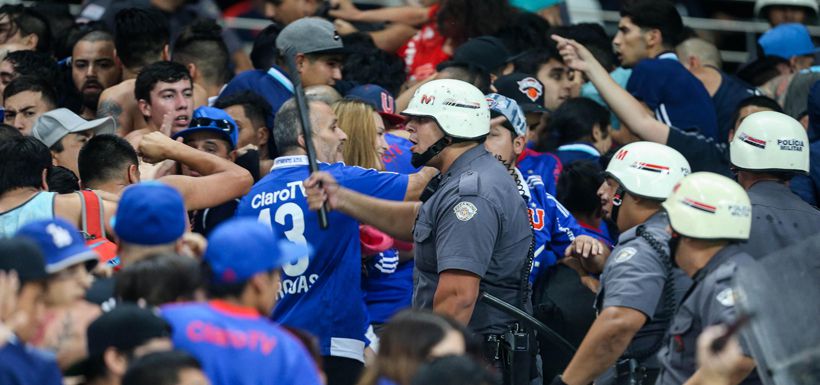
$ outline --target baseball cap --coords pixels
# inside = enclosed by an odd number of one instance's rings
[[[170,243],[179,239],[184,233],[186,229],[186,212],[183,198],[177,190],[159,182],[143,182],[127,187],[120,198],[116,215],[112,220],[112,226],[117,236],[122,241],[134,244],[150,246]]]
[[[547,113],[550,111],[544,107],[544,87],[542,83],[534,77],[523,73],[512,73],[498,78],[494,83],[497,93],[512,99],[516,101],[524,113]]]
[[[208,246],[202,259],[208,263],[212,275],[211,282],[216,283],[231,284],[244,282],[257,274],[275,269],[309,255],[310,248],[306,245],[293,243],[282,239],[275,235],[271,228],[259,223],[256,219],[244,217],[230,219],[217,226],[208,238]]]
[[[113,134],[115,131],[115,123],[112,117],[109,117],[88,121],[66,108],[59,108],[45,113],[39,117],[32,130],[32,135],[50,148],[68,134],[80,132],[88,130],[94,130],[95,134]]]
[[[792,57],[797,56],[809,55],[818,52],[812,41],[808,30],[804,25],[797,23],[787,23],[776,26],[765,33],[757,40],[766,56],[776,56],[788,60]]]
[[[0,271],[8,271],[15,270],[21,283],[45,279],[47,275],[44,258],[37,244],[32,240],[25,238],[6,238],[0,240]]]
[[[238,139],[238,129],[235,120],[227,113],[224,110],[207,106],[202,106],[193,111],[192,119],[189,127],[173,135],[173,139],[180,137],[185,138],[189,135],[198,132],[208,131],[220,134],[224,139],[230,143],[232,148],[236,146]]]
[[[363,101],[373,106],[380,115],[391,124],[398,124],[402,123],[407,119],[402,116],[395,113],[395,103],[394,98],[386,89],[374,84],[365,84],[353,88],[345,95],[348,97],[358,99]]]
[[[98,255],[86,245],[78,229],[72,224],[60,218],[34,221],[28,223],[19,229],[15,236],[30,239],[36,243],[45,258],[45,270],[49,275],[83,262],[90,271],[97,263]]]
[[[504,116],[507,120],[509,124],[505,123],[506,127],[511,129],[517,136],[525,136],[527,132],[527,128],[526,120],[522,111],[515,100],[495,93],[487,94],[487,101],[491,112],[491,116]]]
[[[496,37],[490,36],[481,36],[468,40],[456,49],[451,60],[442,63],[437,66],[437,70],[441,71],[442,69],[453,66],[461,66],[474,67],[480,69],[485,72],[494,72],[508,62],[510,54],[502,40]]]
[[[289,48],[294,48],[296,53],[311,54],[343,54],[348,52],[343,45],[342,39],[331,22],[321,18],[315,17],[307,17],[295,21],[288,25],[281,31],[276,40],[276,46],[282,53]]]

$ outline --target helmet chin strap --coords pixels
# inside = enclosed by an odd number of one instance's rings
[[[617,221],[619,210],[623,202],[623,198],[625,197],[626,191],[623,187],[619,186],[611,200],[613,207],[611,213],[611,221],[617,225]]]
[[[451,143],[450,137],[444,136],[432,145],[424,152],[420,154],[413,153],[411,159],[411,163],[413,167],[418,168],[427,164],[432,158],[438,154]]]

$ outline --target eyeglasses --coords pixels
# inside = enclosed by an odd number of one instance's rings
[[[235,128],[234,124],[229,121],[225,119],[214,119],[201,117],[199,118],[193,118],[189,128],[208,127],[215,127],[231,135],[234,132]]]

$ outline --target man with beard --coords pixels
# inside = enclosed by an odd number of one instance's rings
[[[79,38],[73,47],[72,52],[71,70],[73,84],[82,97],[82,103],[80,114],[85,119],[94,119],[96,116],[98,103],[100,96],[104,90],[119,83],[122,76],[122,69],[121,64],[115,54],[114,39],[112,34],[103,30],[92,30]]]

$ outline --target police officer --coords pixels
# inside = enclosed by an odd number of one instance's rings
[[[785,114],[772,111],[762,111],[750,115],[743,120],[730,143],[730,162],[736,168],[737,180],[748,193],[752,206],[752,219],[751,232],[748,240],[740,245],[742,250],[758,259],[776,250],[784,248],[815,234],[820,225],[820,211],[806,203],[789,189],[787,182],[797,173],[809,173],[809,143],[806,131],[798,121]]]
[[[431,309],[450,316],[469,326],[474,332],[485,337],[497,350],[499,336],[507,332],[515,319],[478,301],[479,291],[485,291],[530,313],[528,277],[531,261],[530,253],[532,234],[527,208],[506,168],[481,145],[490,128],[490,113],[486,99],[477,88],[465,82],[449,79],[432,81],[418,88],[403,114],[408,117],[406,126],[411,135],[414,166],[426,165],[438,169],[442,174],[430,184],[423,203],[389,202],[369,197],[338,186],[334,179],[325,173],[316,173],[305,183],[311,208],[316,209],[326,201],[334,208],[376,227],[399,239],[415,240],[414,307]],[[496,351],[487,352],[495,358]]]
[[[689,164],[682,155],[670,147],[650,142],[635,142],[621,148],[611,160],[606,170],[606,179],[598,191],[604,205],[603,210],[617,225],[621,233],[617,245],[605,262],[596,304],[598,316],[563,374],[554,378],[553,384],[586,385],[596,379],[596,384],[652,384],[659,367],[654,357],[663,343],[663,337],[677,304],[690,282],[683,272],[674,268],[668,254],[667,216],[661,211],[661,203],[672,191],[674,185],[690,172]],[[589,270],[598,270],[600,262],[590,258],[578,257]]]
[[[668,215],[672,234],[669,245],[670,251],[677,264],[693,281],[671,323],[668,339],[658,355],[662,367],[656,385],[678,385],[684,383],[697,372],[696,360],[697,338],[706,327],[717,324],[734,322],[736,315],[731,284],[738,266],[755,263],[753,258],[737,248],[737,241],[748,239],[752,221],[751,217],[752,209],[748,195],[736,182],[714,173],[700,172],[689,175],[682,180],[662,205]],[[740,366],[743,372],[736,379],[741,380],[753,370],[754,362],[747,353]],[[759,377],[751,376],[743,384],[760,384]]]

